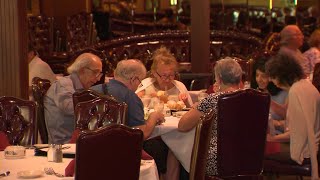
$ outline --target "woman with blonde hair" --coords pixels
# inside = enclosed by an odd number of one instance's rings
[[[183,83],[175,79],[177,76],[177,70],[178,64],[175,58],[166,47],[161,47],[155,51],[152,58],[153,59],[153,63],[151,67],[151,77],[144,79],[141,83],[136,92],[140,98],[145,95],[149,95],[153,97],[156,96],[159,91],[165,91],[169,95],[178,95],[179,100],[183,101],[187,107],[191,107],[193,104],[192,100],[189,94],[187,89]]]

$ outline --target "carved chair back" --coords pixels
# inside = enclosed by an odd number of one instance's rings
[[[0,131],[3,131],[7,136],[10,144],[15,145],[31,146],[36,143],[37,137],[36,113],[36,103],[32,101],[19,99],[20,98],[3,96],[0,99]]]
[[[93,90],[87,89],[89,90],[78,91],[80,92],[76,91],[73,95],[73,104],[75,110],[76,106],[78,103],[87,101],[99,98],[102,94],[99,93]]]
[[[54,34],[53,25],[54,19],[50,17],[40,16],[31,16],[29,17],[28,18],[28,33],[29,33],[28,37],[30,45],[39,53],[40,57],[44,57],[49,56],[51,55],[54,49]]]
[[[320,93],[320,63],[316,63],[318,64],[315,64],[313,73],[312,82],[313,84],[318,90]]]
[[[138,180],[139,178],[140,167],[143,136],[143,132],[139,129],[132,128],[118,124],[110,124],[110,125],[100,128],[94,131],[82,131],[77,141],[76,150],[76,158],[75,179],[79,180],[96,179],[125,179]],[[122,171],[119,173],[119,168]]]
[[[264,155],[265,143],[267,130],[270,99],[270,95],[251,89],[247,89],[221,95],[218,99],[216,112],[210,112],[213,114],[206,114],[198,126],[196,132],[194,148],[192,156],[192,161],[190,173],[190,179],[209,179],[220,178],[225,179],[238,177],[240,176],[249,178],[257,177],[258,180],[262,172]],[[216,162],[217,176],[210,176],[205,174],[209,149],[212,149],[212,144],[216,150]],[[212,136],[216,136],[216,141],[212,140]],[[251,110],[255,108],[255,112]]]
[[[123,102],[121,103],[117,101],[112,97],[107,95],[101,95],[90,100],[77,103],[75,107],[75,129],[86,130],[86,129],[93,130],[101,127],[111,123],[126,124],[127,118],[127,105]]]
[[[44,111],[44,101],[43,103],[44,97],[48,89],[50,88],[51,84],[49,80],[40,78],[38,77],[34,77],[32,80],[32,91],[33,97],[37,105],[37,128],[38,128],[41,140],[44,144],[48,143],[48,133],[46,127]]]
[[[89,13],[83,12],[67,17],[67,47],[69,52],[75,52],[80,50],[86,47],[88,47],[96,43],[97,39],[97,32],[95,28],[95,24],[93,21],[93,15]]]

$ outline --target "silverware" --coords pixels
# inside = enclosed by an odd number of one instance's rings
[[[11,171],[7,171],[5,172],[0,174],[0,178],[1,177],[9,176],[10,172]]]
[[[62,174],[58,173],[54,171],[52,167],[48,167],[50,168],[47,167],[45,169],[44,167],[44,172],[48,175],[54,175],[58,177],[66,177]]]

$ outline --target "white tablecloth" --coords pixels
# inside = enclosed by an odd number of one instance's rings
[[[0,173],[7,171],[10,171],[10,175],[6,177],[0,179],[7,180],[14,180],[19,179],[17,174],[19,171],[32,170],[39,170],[43,171],[46,166],[47,167],[52,167],[57,173],[64,174],[66,167],[72,159],[68,158],[64,158],[62,163],[48,162],[46,157],[38,156],[34,156],[34,150],[28,149],[26,152],[26,157],[21,159],[4,159],[4,151],[0,151]],[[140,167],[140,180],[159,180],[157,169],[156,165],[154,160],[142,160],[142,164]],[[43,180],[73,180],[75,177],[67,177],[59,178],[53,175],[47,175],[43,172],[43,175],[36,179]]]
[[[156,126],[150,138],[158,136],[161,136],[162,139],[167,145],[171,150],[187,172],[189,172],[190,168],[191,158],[193,148],[195,132],[195,128],[192,130],[188,132],[179,132],[177,129],[180,118],[170,116],[165,118],[166,120],[163,124]]]

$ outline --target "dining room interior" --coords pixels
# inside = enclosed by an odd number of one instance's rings
[[[310,63],[310,69],[304,78],[317,88],[320,86],[320,34],[315,37],[320,25],[320,1],[314,0],[136,0],[0,0],[0,77],[0,178],[7,179],[28,178],[51,179],[94,179],[109,178],[150,180],[223,179],[312,179],[317,176],[315,163],[289,164],[264,158],[268,155],[290,150],[290,142],[268,142],[271,127],[278,127],[270,121],[274,106],[273,95],[270,91],[264,91],[255,86],[259,84],[257,64],[262,57],[267,57],[265,68],[267,69],[269,59],[277,56],[285,44],[283,32],[286,27],[297,27],[301,34],[294,32],[293,36],[303,36],[301,44],[297,49],[301,55],[315,47],[319,52],[317,62]],[[67,135],[70,140],[62,143],[53,141],[54,135],[49,128],[48,115],[48,99],[51,94],[56,102],[69,98],[72,111],[66,112],[68,108],[60,108],[63,113],[70,114],[73,120],[71,132]],[[84,87],[77,89],[74,81],[69,95],[60,97],[57,83],[72,75],[69,68],[86,53],[98,58],[101,67],[95,70],[92,65],[78,71],[84,74],[78,81]],[[228,92],[230,83],[223,84],[222,74],[216,72],[223,66],[219,62],[230,58],[241,67],[241,79],[238,86]],[[180,129],[179,120],[184,117],[191,116],[193,110],[203,113],[199,108],[210,102],[212,111],[203,114],[196,126],[186,132]],[[125,79],[120,72],[121,63],[126,60],[137,60],[143,67],[140,73]],[[50,71],[54,80],[39,75],[31,78],[31,61],[37,57],[46,64],[45,75]],[[136,97],[124,100],[111,87],[115,81],[123,83]],[[276,108],[285,109],[282,133],[288,132],[291,126],[285,118],[293,116],[288,116],[288,98]],[[208,156],[212,151],[216,151],[214,175],[210,174]],[[143,111],[143,127],[138,124],[132,125],[131,117],[139,116]],[[150,140],[163,144],[150,148],[145,142]],[[90,88],[85,88],[84,83],[91,76],[95,79],[90,82]],[[157,149],[167,156],[159,158],[153,148]],[[151,127],[147,122],[154,117],[158,118]],[[256,147],[242,140],[251,138]],[[234,69],[221,69],[232,74],[228,78],[235,73]],[[161,161],[164,157],[165,168],[162,172]],[[267,80],[282,89],[268,76]],[[62,154],[61,162],[57,156],[57,152]],[[244,123],[226,123],[230,120]],[[242,138],[238,142],[230,137]],[[56,112],[52,116],[64,115]],[[236,130],[243,126],[245,131]],[[233,155],[242,156],[247,158],[237,158]],[[128,86],[121,78],[128,80]],[[118,87],[120,92],[128,92]],[[319,120],[318,115],[314,115],[314,119]],[[34,54],[30,60],[30,51]],[[310,154],[308,160],[313,162]],[[110,163],[102,163],[110,159]],[[104,176],[108,172],[111,176]],[[91,147],[98,149],[93,151]]]

